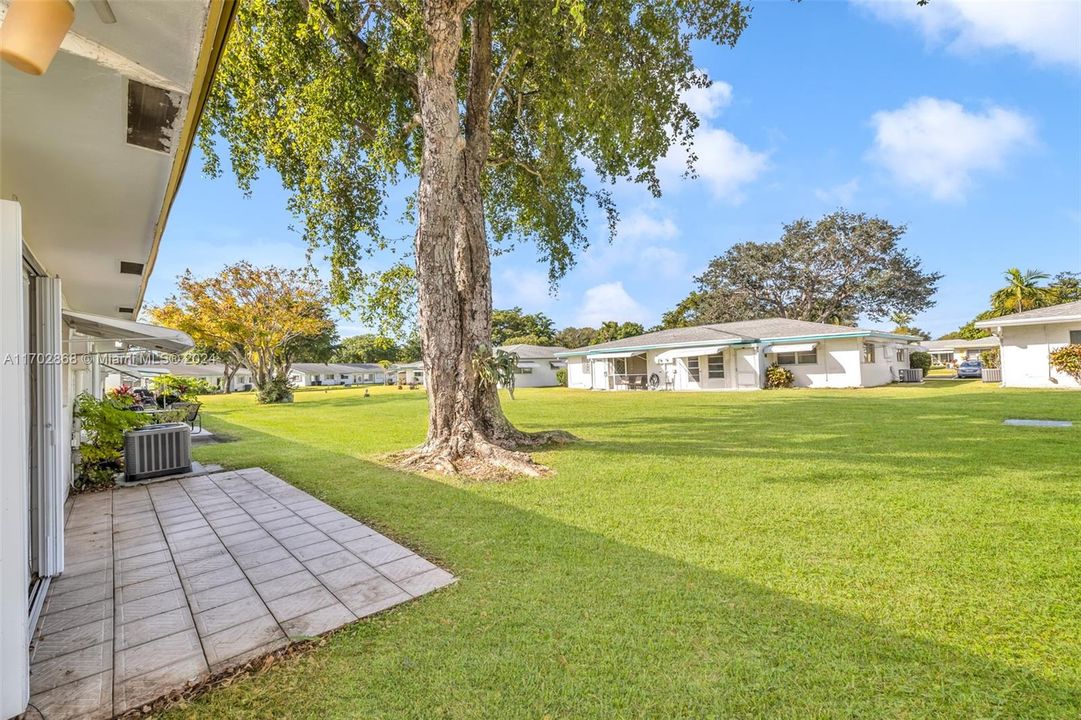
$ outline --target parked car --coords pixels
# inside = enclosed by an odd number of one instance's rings
[[[957,369],[957,378],[980,378],[982,375],[982,364],[980,361],[972,360],[961,362]]]

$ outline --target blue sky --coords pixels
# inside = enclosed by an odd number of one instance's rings
[[[697,140],[699,179],[682,180],[678,156],[662,162],[663,198],[654,199],[640,187],[620,184],[614,191],[622,216],[618,241],[609,246],[599,217],[590,225],[595,242],[553,295],[530,245],[493,259],[495,306],[546,312],[559,326],[593,324],[608,319],[652,324],[693,288],[693,275],[735,242],[776,240],[784,223],[800,217],[817,218],[841,205],[908,225],[905,247],[923,259],[925,267],[944,274],[934,307],[917,317],[917,324],[936,335],[952,330],[983,310],[1005,267],[1081,271],[1081,2],[960,2],[940,0],[918,9],[913,0],[854,2],[768,2],[757,5],[750,24],[735,50],[696,45],[696,61],[716,84],[687,98],[703,120]],[[150,304],[164,299],[185,267],[206,275],[235,260],[297,266],[305,262],[305,248],[286,209],[286,195],[271,172],[265,173],[250,199],[244,198],[228,175],[216,181],[203,176],[195,153],[173,210],[146,298]],[[341,318],[343,336],[364,330],[347,318]]]

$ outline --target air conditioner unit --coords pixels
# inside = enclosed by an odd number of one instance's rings
[[[186,423],[166,423],[145,426],[135,430],[124,432],[124,454],[125,480],[130,481],[190,472],[192,467],[190,429]]]
[[[900,382],[913,382],[917,383],[922,381],[923,377],[923,372],[922,368],[902,368],[898,370],[898,378]]]

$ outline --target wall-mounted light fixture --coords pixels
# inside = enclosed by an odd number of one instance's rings
[[[46,71],[57,52],[74,19],[74,0],[11,0],[0,28],[0,58],[21,71],[34,75],[41,75]]]

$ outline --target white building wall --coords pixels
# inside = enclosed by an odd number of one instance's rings
[[[1009,327],[1002,327],[1001,365],[1003,386],[1011,387],[1078,388],[1078,383],[1068,375],[1055,371],[1050,364],[1049,352],[1069,344],[1070,331],[1081,331],[1081,322],[1061,323]]]
[[[551,367],[551,361],[542,359],[543,360],[530,361],[531,364],[525,366],[532,371],[529,373],[515,373],[515,387],[552,387],[560,385],[556,379],[556,369]]]
[[[0,718],[14,717],[23,712],[29,699],[28,608],[27,590],[29,586],[28,547],[29,518],[28,477],[29,444],[28,439],[28,378],[26,366],[17,360],[26,352],[26,315],[22,261],[21,210],[16,202],[0,200],[0,360],[11,354],[13,362],[0,362]]]
[[[587,389],[592,387],[591,380],[589,362],[582,356],[567,358],[568,383],[568,387]]]

